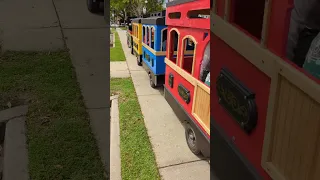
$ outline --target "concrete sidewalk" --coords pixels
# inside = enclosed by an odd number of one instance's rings
[[[3,47],[2,51],[10,50],[21,51],[53,51],[65,48],[61,31],[59,24],[59,19],[56,13],[52,0],[30,0],[26,1],[18,0],[0,0],[0,38],[2,41]]]
[[[176,116],[171,108],[162,95],[162,88],[154,89],[150,87],[148,75],[142,67],[137,66],[135,56],[131,55],[130,51],[126,44],[126,32],[123,30],[117,29],[127,61],[128,66],[141,108],[145,123],[156,158],[156,160],[162,179],[167,180],[210,180],[210,166],[208,162],[200,159],[191,152],[186,144],[184,128]]]
[[[123,61],[118,62],[120,61],[116,61],[114,62],[110,62],[110,74],[111,78],[126,78],[130,77],[130,75],[128,67],[126,62],[125,61],[121,62]]]

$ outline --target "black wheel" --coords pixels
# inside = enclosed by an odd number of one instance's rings
[[[151,73],[147,74],[149,75],[149,78],[150,86],[153,88],[157,87],[156,86],[152,79]]]
[[[141,64],[140,59],[138,55],[137,57],[137,64],[138,66],[142,66],[142,62]]]
[[[94,0],[87,0],[87,6],[88,10],[92,13],[96,13],[100,12],[100,1],[96,0],[95,1],[94,3]]]
[[[195,133],[192,127],[188,124],[187,124],[185,128],[185,135],[187,143],[187,144],[189,148],[192,152],[193,153],[196,155],[200,155],[201,154],[201,150],[198,147],[197,142],[197,138]]]

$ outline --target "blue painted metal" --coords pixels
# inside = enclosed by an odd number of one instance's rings
[[[142,58],[145,64],[147,64],[150,70],[156,75],[164,75],[165,73],[165,64],[164,60],[165,56],[157,56],[147,49],[148,48],[143,47],[143,51]]]

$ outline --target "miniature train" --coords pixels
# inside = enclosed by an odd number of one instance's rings
[[[132,19],[132,26],[133,48],[134,53],[137,57],[137,63],[145,68],[149,76],[151,87],[164,85],[164,96],[167,101],[183,124],[185,128],[186,141],[191,151],[197,155],[201,154],[206,158],[210,158],[210,0],[192,0],[188,1],[180,0],[175,0],[167,3],[166,11],[152,13],[150,17]]]
[[[164,96],[165,98],[184,125],[187,144],[192,152],[197,155],[201,153],[205,157],[210,158],[210,17],[210,0],[194,0],[190,1],[178,0],[167,2],[166,15],[166,24],[168,27],[168,43],[167,54],[165,60],[166,65],[165,72]],[[177,51],[177,55],[175,57],[175,51]]]
[[[254,180],[267,179],[282,180],[320,180],[320,158],[319,154],[320,118],[320,88],[316,73],[306,67],[313,61],[310,57],[316,57],[320,46],[319,36],[319,30],[304,22],[308,27],[298,24],[296,18],[303,14],[295,14],[299,12],[308,13],[306,9],[317,6],[319,11],[319,4],[303,4],[303,0],[295,6],[296,1],[279,0],[275,1],[253,0],[245,1],[215,0],[213,4],[211,20],[215,23],[211,25],[211,50],[212,58],[211,75],[214,82],[213,92],[211,96],[211,120],[212,124],[211,155],[213,162],[211,166],[217,177],[222,180],[233,180],[237,179]],[[319,20],[316,26],[320,27]]]

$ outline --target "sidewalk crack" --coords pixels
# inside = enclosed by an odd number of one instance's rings
[[[206,159],[201,159],[197,160],[191,161],[179,163],[166,166],[159,167],[159,169],[163,169],[166,168],[180,165],[189,164],[195,162],[203,161]]]
[[[66,38],[63,31],[61,23],[60,17],[57,10],[54,0],[52,0],[52,2],[55,12],[56,15],[58,20],[58,27],[60,27],[60,31],[61,31],[62,38],[64,45],[65,49],[68,49],[66,41]]]

